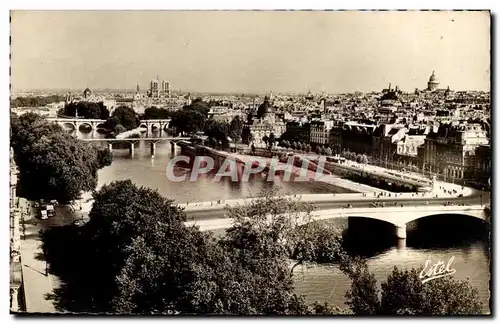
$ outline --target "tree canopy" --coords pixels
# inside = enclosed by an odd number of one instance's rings
[[[438,278],[422,284],[418,269],[401,270],[394,266],[393,271],[381,285],[381,290],[374,276],[369,271],[365,261],[351,262],[351,267],[345,267],[344,270],[352,280],[351,288],[346,292],[346,303],[356,315],[470,315],[481,314],[482,304],[478,297],[478,291],[472,286],[468,280],[457,280],[450,277]]]
[[[25,107],[42,107],[52,103],[57,103],[62,101],[65,99],[61,96],[57,95],[51,95],[49,96],[30,96],[16,97],[15,99],[11,99],[10,104],[10,108]]]
[[[109,110],[104,106],[103,102],[96,103],[92,102],[81,101],[79,102],[74,102],[66,104],[64,108],[60,109],[59,114],[61,115],[74,117],[76,116],[89,119],[102,119],[104,120],[109,118]]]
[[[141,117],[141,119],[146,119],[144,120],[151,119],[166,119],[170,118],[174,114],[167,109],[154,107],[150,107],[145,109],[144,113]]]
[[[11,114],[11,143],[20,172],[19,185],[22,195],[29,199],[54,199],[65,202],[72,200],[79,196],[82,191],[91,191],[97,186],[97,170],[111,163],[112,158],[108,149],[99,149],[92,145],[78,140],[65,132],[58,125],[46,122],[44,118],[36,114],[27,113],[19,117]]]
[[[111,117],[106,123],[108,128],[116,132],[116,126],[121,125],[127,130],[131,130],[139,127],[140,122],[139,118],[133,109],[125,106],[121,106],[116,108],[113,112]]]

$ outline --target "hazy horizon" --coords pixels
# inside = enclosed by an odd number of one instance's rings
[[[135,89],[137,82],[143,91],[148,88],[150,79],[159,78],[170,82],[172,89],[202,93],[305,93],[310,90],[315,93],[338,93],[379,91],[391,84],[407,92],[425,88],[430,75],[434,70],[442,89],[490,91],[490,16],[488,11],[406,12],[310,11],[17,11],[11,11],[11,83],[13,92],[50,89]]]

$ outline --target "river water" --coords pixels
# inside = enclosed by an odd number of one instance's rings
[[[424,266],[427,259],[434,263],[441,260],[446,262],[453,257],[453,268],[457,270],[453,277],[460,279],[469,278],[473,286],[478,289],[485,312],[489,312],[490,282],[490,265],[488,235],[483,224],[466,224],[450,231],[449,226],[450,219],[437,222],[429,221],[425,224],[416,224],[409,226],[408,237],[403,245],[376,235],[372,237],[348,232],[356,243],[352,245],[353,252],[368,257],[370,269],[380,283],[390,274],[394,266],[401,268],[418,268]],[[99,171],[99,187],[112,181],[129,179],[139,185],[157,189],[159,193],[178,202],[187,202],[210,201],[221,199],[233,199],[255,195],[264,188],[277,187],[282,193],[318,193],[326,192],[307,183],[275,183],[259,180],[244,184],[225,182],[215,182],[209,177],[202,178],[195,182],[170,182],[166,177],[166,166],[172,156],[169,141],[162,141],[156,144],[156,153],[154,159],[150,157],[149,144],[142,142],[136,145],[134,158],[130,157],[128,150],[113,150],[114,160],[112,165]],[[345,307],[345,293],[351,282],[334,266],[322,265],[309,267],[296,267],[296,290],[306,295],[309,301],[326,301],[340,307]],[[336,220],[340,226],[347,227],[347,220]],[[80,134],[79,137],[102,137],[95,134]],[[340,188],[336,192],[343,192]]]

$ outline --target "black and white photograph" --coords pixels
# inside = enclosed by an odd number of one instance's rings
[[[307,10],[10,10],[10,213],[10,313],[16,315],[50,315],[273,316],[343,317],[492,316],[492,152],[491,43],[492,13],[487,10]]]

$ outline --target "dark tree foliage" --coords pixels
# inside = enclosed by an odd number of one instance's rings
[[[148,119],[166,119],[170,118],[174,114],[166,109],[154,107],[150,107],[145,109],[144,113],[141,117],[141,119],[147,120]]]
[[[267,99],[265,99],[263,103],[258,107],[257,114],[257,118],[261,119],[262,118],[269,112],[269,109],[270,105]]]
[[[193,109],[183,109],[185,110],[180,110],[173,113],[169,127],[177,129],[177,133],[184,134],[196,133],[205,129],[206,116],[198,110]]]
[[[42,107],[52,103],[57,103],[62,101],[65,99],[61,96],[57,95],[51,95],[49,96],[38,96],[34,97],[32,96],[22,97],[18,97],[10,101],[10,108],[27,107]]]
[[[97,152],[98,167],[99,169],[103,168],[107,166],[110,166],[113,160],[112,153],[109,149],[110,148],[106,148],[102,149],[98,149]]]
[[[450,277],[438,278],[422,284],[418,270],[414,269],[401,271],[396,266],[392,273],[381,285],[381,291],[379,291],[376,279],[368,270],[366,263],[358,260],[354,263],[351,259],[350,266],[344,267],[344,271],[348,274],[352,281],[351,287],[346,294],[347,304],[355,315],[473,315],[481,313],[482,305],[478,297],[478,291],[472,286],[468,280],[457,280]]]
[[[101,162],[98,157],[98,151],[94,146],[76,139],[63,131],[58,125],[46,122],[44,118],[36,114],[27,113],[20,117],[12,116],[11,131],[11,145],[14,150],[16,162],[19,168],[19,186],[22,195],[29,199],[45,199],[50,200],[55,199],[62,202],[66,202],[74,199],[79,196],[82,191],[91,191],[97,186],[97,170],[102,167],[103,163],[110,163],[110,157],[103,157]]]
[[[210,106],[207,102],[203,102],[201,98],[197,98],[189,105],[183,107],[183,110],[193,111],[197,111],[198,112],[206,118],[207,118],[208,114],[210,110]]]
[[[209,139],[221,144],[223,149],[229,147],[229,142],[228,138],[230,131],[230,125],[226,123],[219,122],[215,122],[210,126],[211,127],[206,129],[205,134],[205,135],[209,137]]]
[[[234,142],[239,142],[242,138],[243,123],[239,116],[235,116],[232,120],[229,126],[229,137],[233,139]]]
[[[102,119],[104,120],[109,118],[109,111],[102,102],[97,103],[91,102],[81,101],[79,102],[66,104],[64,108],[60,111],[60,115],[75,117],[76,116],[88,119]]]
[[[252,136],[251,131],[249,127],[244,127],[242,130],[241,139],[242,137],[242,142],[247,145],[252,141]]]
[[[116,108],[113,112],[111,116],[113,120],[112,125],[116,121],[117,125],[121,125],[127,130],[131,130],[139,127],[140,122],[139,118],[133,109],[125,106],[121,106]],[[116,125],[115,127],[114,129],[116,129]]]

